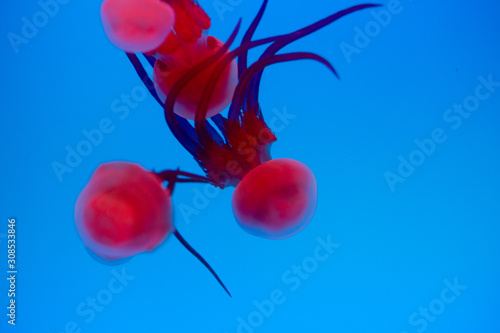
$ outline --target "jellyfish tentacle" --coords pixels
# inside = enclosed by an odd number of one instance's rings
[[[154,83],[146,72],[139,59],[136,54],[126,52],[126,54],[128,58],[132,64],[136,72],[143,83],[150,93],[160,105],[163,105],[154,87]]]
[[[382,6],[378,4],[363,4],[350,7],[346,9],[337,12],[323,19],[305,27],[297,30],[294,32],[284,35],[278,40],[272,44],[265,50],[261,56],[261,58],[276,54],[280,50],[291,43],[308,35],[328,25],[349,14],[363,9]],[[258,101],[259,88],[263,72],[261,72],[255,76],[249,91],[249,95],[247,99],[248,105],[248,109],[257,110],[256,104]]]
[[[172,126],[168,125],[176,138],[183,146],[187,150],[191,153],[194,154],[196,150],[196,146],[198,143],[195,133],[194,129],[190,123],[187,120],[176,115],[175,119],[177,122],[172,124]],[[150,93],[161,106],[164,107],[163,103],[158,96],[153,83],[149,76],[146,72],[137,55],[130,53],[125,53],[132,64],[136,72],[143,83]]]
[[[206,177],[186,172],[180,170],[179,166],[176,170],[166,170],[158,173],[154,172],[155,175],[161,179],[168,182],[167,189],[172,197],[174,190],[176,183],[210,183],[210,180]],[[184,178],[179,178],[182,176]]]
[[[154,67],[156,60],[156,58],[150,55],[143,53],[143,55],[148,62],[152,67]]]
[[[176,228],[173,232],[174,235],[185,248],[203,264],[210,272],[230,297],[232,297],[231,293],[229,291],[215,271],[213,269],[203,257],[184,239],[177,229]]]
[[[205,125],[207,128],[210,135],[214,140],[217,144],[221,145],[224,144],[224,140],[225,141],[215,129],[208,121],[209,120],[205,120]]]
[[[264,0],[263,4],[262,4],[260,9],[250,26],[245,33],[245,35],[243,36],[241,44],[245,43],[250,42],[262,18],[266,8],[268,0]],[[248,60],[248,50],[238,56],[238,77],[241,77],[242,73],[246,70],[248,66],[247,62]],[[244,103],[245,106],[248,103]],[[246,94],[245,97],[246,99]]]
[[[159,178],[165,181],[172,182],[170,181],[182,182],[189,183],[187,182],[198,183],[208,183],[211,181],[207,177],[187,172],[178,169],[176,170],[166,170],[155,173]],[[182,176],[186,178],[178,178]]]
[[[246,44],[244,43],[250,42],[262,18],[266,8],[268,0],[264,0],[262,4],[258,13],[245,33],[242,39],[241,44]],[[248,49],[246,51],[240,54],[238,58],[238,77],[241,77],[242,73],[247,69],[247,65]]]
[[[233,114],[240,110],[244,102],[244,98],[249,84],[254,76],[265,68],[274,64],[292,61],[309,59],[317,61],[325,65],[336,76],[338,76],[334,68],[328,60],[316,54],[307,52],[296,52],[294,53],[290,53],[270,56],[257,61],[249,67],[241,77],[239,82],[236,88],[229,112]]]
[[[198,106],[195,116],[195,130],[201,142],[209,142],[211,139],[209,134],[206,129],[204,120],[208,111],[209,102],[215,88],[216,83],[222,74],[224,69],[230,64],[232,60],[239,56],[242,53],[247,51],[252,48],[273,42],[282,36],[274,36],[246,43],[241,45],[234,50],[228,53],[220,59],[212,59],[211,62],[207,62],[201,70],[209,66],[218,60],[220,60],[212,73],[207,83],[200,100]]]
[[[187,86],[191,81],[195,77],[204,69],[209,66],[216,61],[227,51],[234,40],[241,24],[241,18],[230,36],[227,42],[218,50],[211,56],[207,58],[198,64],[194,66],[180,79],[176,83],[172,88],[167,97],[164,108],[164,113],[167,123],[171,129],[177,127],[174,110],[174,106],[177,98],[182,91],[183,88]],[[206,123],[204,120],[203,125],[206,130]]]
[[[229,53],[222,59],[214,70],[205,88],[199,103],[195,118],[195,128],[197,135],[200,139],[201,142],[206,142],[210,141],[210,135],[206,129],[204,120],[209,106],[211,96],[215,88],[215,84],[218,80],[224,69],[234,58],[249,50],[251,48],[268,43],[270,39],[275,39],[280,37],[271,37],[265,39],[249,42],[241,46]],[[235,108],[232,102],[228,115],[228,119],[236,119],[239,113],[240,108]],[[322,60],[319,60],[329,67],[337,77],[339,76],[331,64],[323,58],[318,56]],[[240,95],[235,92],[232,101]],[[260,63],[257,62],[251,66]],[[285,59],[278,62],[286,61]],[[303,53],[309,55],[311,53]],[[286,58],[278,58],[282,60]],[[240,98],[244,98],[243,94]]]
[[[218,114],[210,118],[212,120],[224,137],[225,143],[227,143],[227,139],[225,136],[226,131],[224,119],[221,114]]]

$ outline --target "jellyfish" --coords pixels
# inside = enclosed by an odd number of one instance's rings
[[[257,236],[270,239],[282,239],[290,237],[303,230],[310,221],[314,213],[317,201],[317,185],[313,172],[303,163],[290,159],[282,159],[272,160],[270,152],[272,145],[277,139],[265,122],[263,113],[259,104],[259,88],[264,69],[269,66],[280,63],[309,59],[323,63],[338,79],[338,74],[331,64],[321,56],[308,52],[277,53],[284,47],[324,27],[349,14],[364,9],[379,6],[375,4],[366,4],[354,6],[340,11],[292,33],[256,40],[251,40],[262,18],[268,1],[264,0],[260,10],[243,36],[241,44],[232,51],[228,51],[238,32],[240,21],[227,41],[213,54],[190,68],[182,77],[178,79],[169,91],[165,102],[158,94],[144,68],[135,54],[128,55],[137,73],[153,96],[163,108],[166,122],[174,136],[193,157],[204,171],[211,184],[220,188],[235,187],[232,202],[233,213],[239,225],[246,231]],[[237,58],[238,81],[233,93],[227,116],[209,114],[211,100],[218,92],[216,84]],[[200,96],[195,100],[197,104],[194,116],[194,126],[175,111],[175,105],[185,89],[207,68],[213,68]],[[249,66],[247,62],[248,51],[253,47],[269,44],[257,61]]]
[[[120,263],[140,253],[152,251],[165,241],[169,234],[173,234],[189,252],[195,256],[212,274],[223,288],[230,295],[227,289],[213,269],[199,253],[193,249],[174,226],[172,215],[172,202],[171,198],[176,182],[207,182],[206,177],[196,175],[180,171],[167,170],[157,173],[149,171],[137,164],[126,162],[108,162],[99,166],[91,177],[89,182],[80,193],[75,206],[75,221],[77,229],[89,253],[102,263],[111,264]],[[168,181],[168,187],[163,187],[164,181]]]
[[[156,60],[154,64],[153,78],[155,89],[160,99],[165,102],[168,95],[177,81],[185,75],[190,69],[215,53],[223,46],[223,42],[216,38],[207,34],[206,30],[211,26],[210,18],[196,2],[189,0],[167,0],[176,13],[176,18],[172,33],[158,49],[149,53],[155,56]],[[184,88],[175,101],[174,112],[187,119],[194,120],[197,107],[200,101],[202,92],[215,68],[215,63],[200,71]],[[215,91],[208,105],[207,117],[211,117],[219,113],[229,105],[237,82],[237,65],[234,59],[222,72],[215,84]]]
[[[105,0],[101,6],[101,19],[106,34],[109,40],[116,46],[128,52],[147,52],[157,48],[162,44],[171,32],[174,21],[174,11],[171,6],[162,1],[154,0]]]
[[[206,31],[211,25],[210,19],[197,2],[190,0],[105,0],[101,8],[101,19],[107,35],[111,42],[128,53],[140,52],[149,55],[149,59],[154,65],[154,87],[160,99],[165,103],[166,97],[176,82],[192,67],[213,54],[222,47],[223,42],[216,38],[208,35]],[[176,100],[174,112],[187,119],[194,120],[196,109],[205,86],[216,64],[214,64],[199,73],[183,90]],[[237,83],[237,67],[235,59],[228,67],[223,69],[222,74],[215,84],[216,90],[212,97],[208,108],[207,117],[211,117],[225,109],[231,101],[232,96]]]
[[[232,206],[235,218],[239,225],[250,234],[271,239],[281,239],[289,237],[301,231],[312,218],[316,206],[317,194],[317,184],[313,173],[304,163],[291,159],[274,159],[264,163],[249,171],[236,187],[232,197]]]
[[[195,43],[186,43],[174,53],[167,55],[160,55],[154,64],[153,78],[155,89],[163,103],[166,101],[166,97],[170,92],[176,83],[194,66],[212,55],[223,46],[223,42],[212,36],[203,36]],[[175,113],[187,119],[194,120],[197,107],[201,99],[202,92],[215,68],[216,64],[203,69],[182,91],[176,100],[174,108]],[[237,82],[237,65],[235,60],[230,65],[223,70],[222,74],[215,84],[215,91],[208,107],[207,117],[211,117],[221,112],[230,104]]]

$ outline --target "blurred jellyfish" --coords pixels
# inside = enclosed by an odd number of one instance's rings
[[[160,46],[171,32],[174,21],[174,12],[171,6],[162,1],[154,0],[106,0],[102,3],[101,10],[101,18],[106,34],[111,42],[116,46],[128,52],[148,52]]]
[[[257,236],[273,239],[281,239],[289,237],[301,231],[311,219],[315,210],[317,198],[317,184],[313,173],[304,163],[291,159],[275,159],[266,162],[249,171],[236,187],[232,197],[232,206],[236,220],[245,231]]]
[[[174,227],[172,217],[172,205],[171,196],[176,182],[208,182],[205,177],[178,171],[165,171],[158,173],[151,172],[134,163],[124,162],[109,162],[99,166],[91,177],[88,183],[79,195],[75,207],[75,220],[77,229],[87,249],[91,255],[102,263],[120,263],[129,258],[143,252],[153,251],[157,247],[172,233],[181,243],[190,252],[210,271],[224,289],[230,295],[227,289],[215,272],[202,256],[192,248]],[[164,180],[169,182],[168,188],[163,187]]]

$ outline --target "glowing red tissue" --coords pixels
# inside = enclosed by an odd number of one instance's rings
[[[89,182],[78,197],[75,208],[75,220],[77,229],[86,247],[99,256],[107,260],[115,260],[129,257],[142,252],[151,251],[160,244],[173,229],[172,222],[172,205],[169,191],[163,188],[161,179],[151,172],[146,170],[139,165],[126,162],[111,162],[100,165],[91,177]]]
[[[301,231],[311,220],[316,207],[317,197],[317,184],[313,173],[305,164],[291,159],[275,159],[266,162],[249,171],[237,186],[233,194],[232,201],[233,212],[238,223],[244,230],[254,235],[271,239],[281,239],[290,237]]]
[[[163,1],[155,0],[106,0],[102,3],[101,10],[101,19],[105,32],[109,39],[114,45],[127,52],[146,52],[154,50],[162,44],[170,33],[174,24],[175,19],[175,15],[172,7]]]
[[[175,53],[157,60],[155,64],[153,76],[156,90],[161,100],[165,102],[167,96],[173,87],[191,68],[215,53],[223,46],[223,42],[212,36],[205,36],[204,38],[200,38],[197,43],[186,44]],[[184,118],[194,120],[197,108],[201,100],[202,94],[219,61],[200,72],[182,91],[175,101],[174,112]],[[217,82],[213,93],[211,97],[206,118],[212,117],[225,109],[231,102],[237,83],[238,77],[238,73],[236,60],[233,60],[226,68],[221,71],[221,75]]]

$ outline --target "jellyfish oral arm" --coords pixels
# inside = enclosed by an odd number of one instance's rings
[[[174,235],[185,248],[203,264],[210,272],[230,297],[232,297],[231,293],[229,291],[222,281],[213,269],[203,257],[184,239],[181,235],[178,230],[174,230],[173,233]]]

